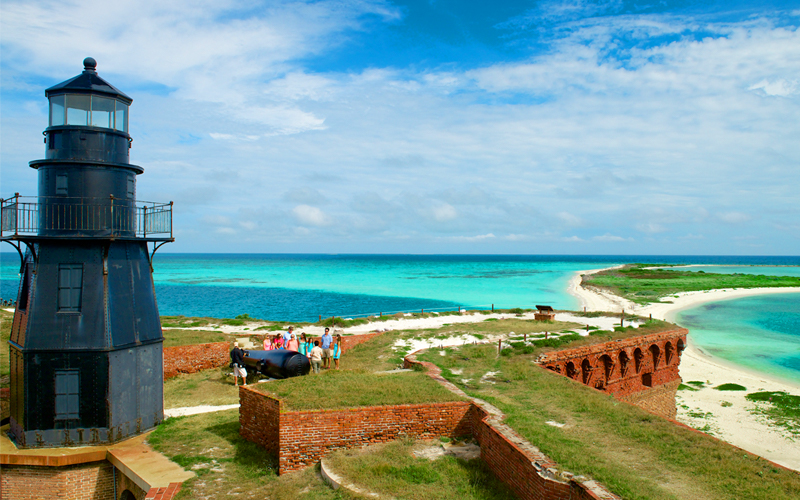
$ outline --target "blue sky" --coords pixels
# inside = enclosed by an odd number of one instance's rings
[[[380,1],[259,2],[198,0],[91,2],[4,0],[0,7],[0,195],[36,194],[37,178],[26,162],[44,156],[41,132],[47,127],[45,88],[79,74],[84,56],[97,58],[100,75],[135,99],[131,109],[132,162],[146,168],[137,185],[140,200],[175,201],[175,242],[168,251],[211,252],[674,254],[798,255],[800,239],[800,2],[449,1],[384,2]]]

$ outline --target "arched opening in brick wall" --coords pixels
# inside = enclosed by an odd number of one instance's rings
[[[604,380],[606,384],[610,381],[613,373],[614,363],[611,357],[605,354],[600,358],[600,360],[604,370]]]
[[[120,497],[120,500],[136,500],[135,496],[131,491],[126,489],[122,493]]]
[[[635,370],[637,374],[641,372],[641,369],[642,361],[644,357],[642,350],[640,348],[636,348],[634,352]]]
[[[591,379],[591,373],[593,369],[591,364],[588,359],[584,359],[581,365],[582,375],[582,380],[584,384],[588,385]]]
[[[569,378],[573,379],[577,379],[578,372],[573,362],[571,361],[567,363],[566,368],[566,374]]]
[[[670,365],[672,361],[674,354],[674,350],[672,344],[668,341],[665,345],[664,351],[665,355],[665,361],[666,365]]]
[[[620,366],[621,377],[626,377],[628,370],[630,361],[627,353],[624,350],[619,353],[618,357]]]
[[[653,371],[657,370],[661,352],[659,346],[654,344],[649,347],[649,349],[652,360]]]
[[[685,349],[686,347],[682,339],[679,339],[677,343],[677,350],[679,357]]]

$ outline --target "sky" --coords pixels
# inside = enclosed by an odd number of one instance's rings
[[[444,1],[272,1],[204,0],[68,1],[4,0],[0,5],[0,196],[36,195],[37,175],[27,162],[45,157],[41,132],[47,127],[46,88],[81,73],[83,57],[95,57],[99,75],[134,99],[130,114],[131,161],[146,170],[137,179],[137,199],[174,202],[174,242],[159,251],[260,253],[800,255],[800,1]]]

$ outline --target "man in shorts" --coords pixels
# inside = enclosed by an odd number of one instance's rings
[[[233,369],[233,373],[236,387],[238,384],[238,376],[242,378],[243,385],[247,385],[246,380],[247,374],[243,360],[244,351],[240,350],[238,342],[234,342],[234,348],[230,353],[231,361],[231,365]]]
[[[323,364],[323,369],[329,369],[331,364],[331,360],[333,355],[331,347],[332,347],[332,337],[329,333],[330,329],[326,327],[324,335],[321,338],[321,347],[323,352],[322,356]]]

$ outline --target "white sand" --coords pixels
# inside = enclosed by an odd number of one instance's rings
[[[745,399],[745,393],[761,391],[785,391],[794,395],[800,395],[800,385],[751,371],[711,356],[703,352],[692,343],[690,334],[687,347],[682,356],[680,371],[683,381],[699,381],[706,382],[705,386],[697,391],[682,390],[677,394],[678,420],[695,428],[703,430],[725,441],[777,463],[796,470],[800,470],[800,443],[761,416],[755,415],[750,411],[756,406]],[[705,303],[756,295],[782,293],[800,293],[798,288],[731,289],[681,293],[665,302],[643,306],[636,305],[619,297],[580,286],[581,279],[580,275],[598,272],[598,270],[578,272],[570,283],[570,290],[581,302],[587,311],[607,311],[618,312],[622,309],[643,316],[652,314],[653,318],[673,321],[679,311]],[[719,391],[712,388],[726,383],[732,383],[747,387],[746,391]]]

